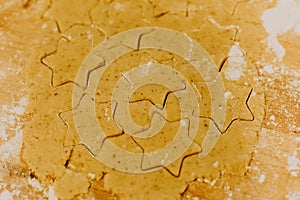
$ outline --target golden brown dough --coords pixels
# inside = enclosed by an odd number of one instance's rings
[[[23,72],[20,76],[13,72],[0,80],[1,88],[9,88],[12,96],[2,89],[1,104],[5,105],[14,99],[17,103],[27,92],[29,101],[26,113],[21,119],[25,121],[21,155],[22,165],[12,162],[18,173],[8,176],[1,176],[0,195],[8,195],[7,190],[16,198],[12,184],[23,182],[25,186],[19,187],[20,195],[25,194],[34,197],[49,196],[54,197],[53,192],[59,199],[86,198],[124,199],[157,198],[241,199],[250,198],[297,198],[299,181],[299,127],[298,100],[299,72],[296,47],[299,36],[293,30],[281,35],[277,38],[286,51],[283,61],[274,59],[276,55],[267,50],[267,43],[263,41],[268,35],[261,21],[262,12],[277,4],[263,1],[240,2],[232,1],[173,1],[101,1],[67,2],[63,1],[43,2],[9,3],[4,1],[0,16],[3,20],[0,23],[2,41],[13,40],[13,45],[2,43],[1,70],[6,70],[7,64],[11,64],[8,58],[18,54],[11,68],[16,69],[18,64],[26,73],[26,79]],[[215,62],[218,70],[222,66],[221,75],[224,80],[226,104],[226,121],[220,130],[225,132],[209,155],[200,161],[197,156],[192,156],[185,160],[182,167],[180,158],[167,168],[176,174],[181,168],[180,178],[176,178],[164,169],[142,174],[129,174],[111,169],[92,157],[84,146],[80,145],[72,114],[72,92],[76,75],[83,60],[98,44],[115,34],[130,29],[150,26],[163,27],[185,33],[204,47]],[[113,86],[120,77],[120,73],[128,70],[138,64],[147,64],[149,61],[172,66],[181,71],[190,82],[200,78],[193,72],[182,68],[186,61],[179,56],[161,51],[147,50],[140,50],[125,55],[111,65],[105,73],[97,88],[98,94],[95,99],[98,121],[104,128],[108,137],[121,134],[122,130],[111,121],[112,106],[109,102]],[[145,126],[151,122],[148,112],[152,104],[142,99],[146,97],[160,106],[165,95],[154,95],[166,93],[166,88],[158,86],[142,87],[132,96],[130,109],[132,117],[137,124]],[[166,104],[166,111],[170,121],[161,131],[172,132],[180,126],[178,122],[180,107],[175,95],[169,95]],[[166,135],[161,133],[151,142],[139,138],[137,142],[150,152],[162,147],[172,139],[172,135]],[[201,119],[199,123],[200,130],[187,154],[199,151],[208,125],[213,123],[208,119]],[[133,152],[140,153],[141,149],[129,136],[111,137],[113,143]],[[199,108],[209,117],[212,111],[204,105],[212,105],[211,99],[201,99]],[[196,82],[195,87],[204,94],[208,94],[208,87],[206,83]],[[24,81],[25,86],[14,85],[15,80]],[[15,136],[13,132],[8,134],[8,141]],[[0,140],[0,150],[6,141]],[[28,50],[34,47],[34,53]],[[231,124],[235,118],[240,119]],[[155,93],[151,92],[154,87]]]

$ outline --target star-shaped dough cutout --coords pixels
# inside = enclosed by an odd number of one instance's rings
[[[86,25],[91,24],[90,10],[97,4],[97,0],[71,0],[69,1],[51,1],[50,8],[45,12],[44,17],[46,17],[56,21],[58,28],[60,32],[64,32],[68,29],[75,25]],[[67,7],[69,9],[64,9]]]
[[[99,43],[104,39],[103,33],[96,29],[89,26],[79,25],[73,27],[67,32],[63,34],[57,45],[57,50],[42,59],[42,63],[49,68],[53,70],[53,80],[51,80],[54,87],[62,85],[69,82],[73,82],[75,78],[77,72],[82,62],[89,52]]]

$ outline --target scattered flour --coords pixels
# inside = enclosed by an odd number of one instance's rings
[[[22,136],[23,134],[21,129],[22,125],[20,121],[20,115],[22,115],[25,111],[26,107],[28,103],[28,97],[24,97],[19,100],[19,101],[16,106],[6,105],[2,105],[0,120],[0,137],[5,143],[1,145],[0,146],[0,160],[4,161],[8,159],[13,159],[15,163],[19,161],[19,155],[22,144]],[[12,137],[8,137],[8,132],[9,130],[14,132],[16,134]],[[10,138],[10,140],[7,139]]]
[[[288,193],[285,197],[289,200],[299,200],[300,198],[300,192],[295,192],[293,193],[292,192]]]
[[[288,156],[288,165],[287,169],[291,172],[291,175],[297,177],[300,169],[299,164],[300,166],[300,160],[299,160],[297,155],[298,155],[297,151],[296,150],[294,151],[293,152],[291,156]]]
[[[53,186],[49,186],[48,191],[49,192],[44,192],[44,196],[48,197],[48,200],[57,200],[57,198],[55,194]]]
[[[38,191],[42,191],[44,189],[41,185],[39,181],[36,179],[28,178],[28,184],[34,188]]]
[[[89,173],[88,175],[93,181],[96,177],[96,175],[92,173]]]
[[[239,45],[239,43],[235,42],[235,43],[230,49],[228,55],[230,57],[241,57],[245,55],[245,54]]]
[[[17,103],[12,102],[12,104],[8,105],[2,105],[0,108],[0,139],[3,141],[0,144],[0,161],[3,165],[0,165],[0,179],[7,176],[7,163],[12,164],[12,165],[17,164],[20,160],[20,152],[22,145],[22,135],[23,137],[22,127],[21,116],[25,111],[28,104],[28,97],[21,97]],[[13,199],[20,194],[20,190],[16,189],[14,184],[10,185],[13,190],[12,192],[5,190],[7,186],[5,183],[5,185],[1,184],[1,189],[4,189],[0,195],[0,199],[8,200]]]
[[[258,183],[263,183],[265,179],[265,175],[263,174],[261,174],[258,181],[260,182]]]
[[[274,72],[273,66],[271,65],[266,65],[265,67],[264,65],[264,69],[263,67],[264,71],[265,71],[270,74],[273,74]]]
[[[6,200],[13,200],[13,196],[12,193],[7,190],[4,190],[0,195],[0,199],[3,200],[1,199]]]
[[[238,80],[244,75],[243,68],[241,68],[241,64],[245,65],[245,62],[243,58],[233,57],[231,58],[229,58],[228,61],[229,64],[227,68],[226,69],[225,73],[229,80]]]
[[[218,167],[219,163],[218,161],[217,161],[213,163],[213,167]]]
[[[224,96],[226,100],[233,99],[234,97],[232,93],[230,92],[232,91],[226,91],[224,94]]]
[[[230,49],[228,55],[228,66],[226,66],[226,68],[225,73],[228,79],[233,80],[238,80],[244,75],[244,71],[246,66],[246,62],[244,58],[245,53],[243,51],[240,47],[238,43],[236,42]]]
[[[279,60],[280,61],[281,61],[285,54],[285,50],[279,42],[277,38],[277,36],[286,32],[290,30],[294,30],[295,32],[300,33],[300,16],[299,12],[300,8],[300,1],[290,0],[278,0],[277,5],[276,7],[270,9],[265,11],[262,17],[263,22],[264,26],[269,34],[269,36],[267,39],[268,44],[271,49],[276,53]]]

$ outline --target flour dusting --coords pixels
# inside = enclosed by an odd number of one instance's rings
[[[28,98],[26,97],[22,97],[16,105],[12,106],[13,105],[2,105],[1,111],[0,122],[0,139],[6,143],[0,145],[0,158],[3,162],[9,159],[15,161],[13,162],[17,162],[19,161],[19,157],[20,151],[22,144],[22,137],[23,133],[21,129],[22,127],[21,119],[20,118],[22,114],[24,114],[26,107],[28,103]],[[12,137],[10,136],[13,135]]]
[[[246,67],[246,62],[244,57],[244,53],[242,49],[240,47],[238,43],[235,43],[230,49],[228,55],[228,67],[227,65],[225,71],[226,77],[230,80],[239,80],[243,75],[244,77],[244,71]]]
[[[291,175],[297,177],[298,175],[298,173],[300,169],[299,164],[300,166],[300,161],[297,156],[297,154],[298,154],[296,150],[294,151],[293,152],[291,156],[288,156],[288,165],[287,169],[291,172]]]
[[[300,3],[299,1],[291,0],[278,0],[277,5],[276,7],[270,9],[265,11],[262,17],[263,22],[264,26],[269,34],[269,37],[267,38],[267,42],[270,48],[276,53],[279,60],[281,62],[285,54],[285,50],[281,44],[279,42],[277,38],[278,35],[288,32],[289,30],[293,30],[298,33],[300,33],[300,16],[299,12],[300,8]]]

